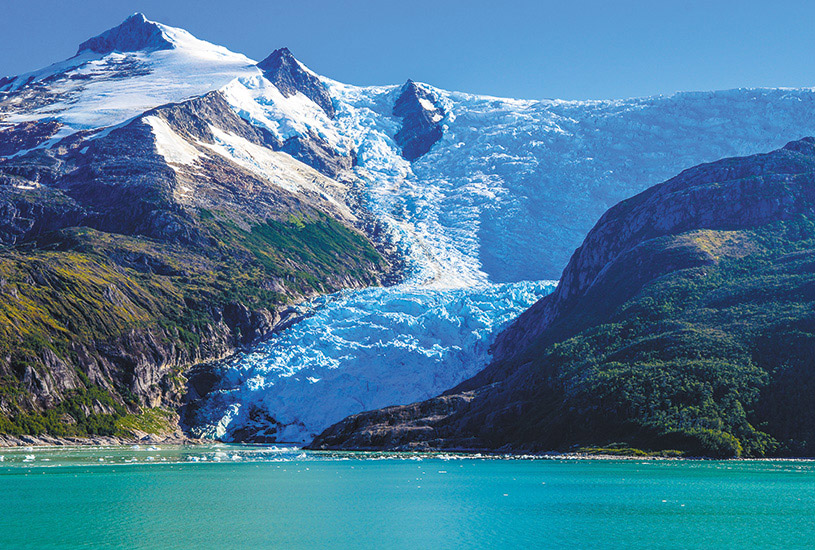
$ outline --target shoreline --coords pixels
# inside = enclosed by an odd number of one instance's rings
[[[815,457],[738,457],[724,458],[671,456],[577,452],[515,453],[507,452],[493,452],[481,450],[436,450],[388,451],[366,450],[316,450],[298,446],[294,443],[281,442],[268,444],[224,442],[216,440],[193,438],[177,433],[163,435],[147,434],[141,437],[127,438],[112,436],[80,437],[56,437],[47,435],[33,436],[29,435],[13,436],[0,433],[0,449],[12,450],[35,447],[41,450],[74,447],[131,447],[135,445],[165,445],[194,447],[219,444],[250,447],[289,446],[299,451],[316,454],[358,456],[363,460],[365,455],[390,456],[396,459],[436,458],[453,456],[479,460],[566,460],[585,461],[589,460],[610,461],[752,461],[760,462],[771,461],[815,461]]]
[[[22,447],[75,447],[98,446],[112,446],[155,445],[159,444],[172,445],[188,445],[193,446],[211,443],[207,440],[192,438],[180,433],[172,433],[170,434],[145,434],[140,437],[127,438],[115,436],[76,437],[58,437],[47,435],[26,435],[14,436],[6,434],[0,434],[0,448],[12,449]]]

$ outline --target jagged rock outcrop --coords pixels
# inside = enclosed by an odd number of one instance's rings
[[[341,154],[313,132],[305,136],[294,136],[284,141],[278,149],[313,167],[320,172],[332,178],[342,177],[356,165],[356,157],[353,151],[347,155]]]
[[[0,183],[0,244],[12,245],[27,239],[36,238],[66,226],[81,225],[87,218],[87,211],[73,200],[50,188],[41,186],[21,189]]]
[[[322,108],[328,117],[333,119],[336,115],[333,103],[327,89],[317,76],[306,69],[298,62],[287,48],[282,48],[276,50],[257,65],[263,72],[264,77],[275,85],[285,97],[290,97],[300,92]]]
[[[0,157],[13,154],[19,151],[34,148],[52,137],[58,131],[61,125],[58,121],[39,121],[37,122],[23,122],[4,128],[0,128]],[[2,88],[4,83],[0,79],[0,88]]]
[[[394,137],[395,141],[402,148],[402,156],[407,160],[412,161],[427,153],[434,144],[441,139],[443,132],[441,122],[446,114],[434,94],[409,79],[402,87],[392,110],[394,116],[402,118],[402,124],[400,129]]]
[[[493,363],[478,375],[433,400],[354,415],[325,431],[311,445],[317,449],[475,449],[529,451],[565,450],[577,445],[677,449],[692,455],[721,456],[812,455],[814,407],[800,392],[815,382],[815,319],[812,314],[815,303],[815,138],[804,138],[772,153],[700,165],[613,207],[600,220],[568,263],[556,292],[540,300],[497,338]]]

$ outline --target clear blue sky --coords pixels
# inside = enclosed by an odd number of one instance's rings
[[[815,86],[815,1],[737,1],[633,1],[419,0],[394,2],[387,0],[193,0],[3,0],[0,10],[0,75],[20,74],[72,56],[81,41],[117,24],[133,12],[142,11],[151,19],[187,29],[195,35],[260,60],[275,48],[286,46],[316,72],[352,84],[395,84],[411,78],[448,89],[502,96],[530,98],[600,99],[671,93],[680,90],[705,90],[752,86]]]

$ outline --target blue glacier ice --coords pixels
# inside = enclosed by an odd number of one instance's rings
[[[464,289],[428,289],[403,286],[342,292],[317,299],[303,306],[306,311],[305,318],[276,337],[229,361],[223,368],[223,377],[218,389],[207,396],[205,408],[198,414],[213,421],[199,428],[199,434],[230,441],[248,431],[256,439],[303,443],[308,442],[324,428],[355,412],[428,398],[454,386],[478,372],[488,361],[488,349],[496,332],[539,298],[554,289],[554,282],[525,282],[481,286]]]
[[[690,166],[724,157],[770,150],[815,131],[814,89],[749,89],[611,101],[530,101],[477,96],[427,87],[444,106],[444,136],[428,153],[411,163],[403,159],[393,138],[400,126],[391,112],[399,86],[359,88],[324,79],[337,103],[334,121],[300,97],[290,106],[267,94],[268,84],[239,77],[224,90],[237,113],[285,138],[297,133],[315,132],[341,151],[357,151],[356,181],[368,206],[387,227],[409,263],[407,282],[393,288],[344,293],[313,303],[314,314],[276,337],[227,363],[222,386],[205,399],[200,433],[227,440],[249,436],[271,441],[306,442],[330,424],[350,414],[384,406],[413,402],[443,392],[482,369],[489,361],[488,347],[493,335],[538,298],[551,291],[562,268],[587,231],[608,207]]]

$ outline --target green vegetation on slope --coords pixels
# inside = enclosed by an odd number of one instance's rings
[[[501,434],[500,440],[533,442],[551,448],[574,444],[605,444],[622,441],[633,447],[648,449],[682,449],[690,455],[722,456],[815,455],[815,332],[815,223],[809,218],[741,233],[742,255],[732,249],[717,264],[676,271],[651,282],[607,318],[583,319],[590,327],[560,342],[527,352],[519,361],[533,361],[528,383],[540,391],[522,426],[513,425],[512,432]],[[699,231],[672,238],[697,241],[715,253],[734,241],[727,232]]]
[[[87,350],[93,356],[106,346],[128,347],[131,333],[148,334],[153,345],[179,348],[178,364],[167,371],[162,392],[181,391],[180,370],[184,363],[207,358],[199,346],[232,303],[252,311],[273,309],[310,295],[338,290],[344,286],[374,284],[387,265],[365,237],[321,212],[265,222],[245,231],[217,212],[202,211],[197,223],[208,236],[208,245],[197,247],[97,231],[89,228],[73,228],[45,236],[35,243],[0,249],[0,359],[0,408],[0,433],[52,435],[120,434],[139,423],[124,421],[147,404],[144,396],[134,395],[132,366],[110,381],[109,390],[90,380],[77,356]],[[62,386],[75,387],[54,395],[44,387],[55,373],[44,365],[48,357],[66,365]],[[230,328],[238,345],[251,342],[250,334],[240,334],[247,328],[237,321]]]

